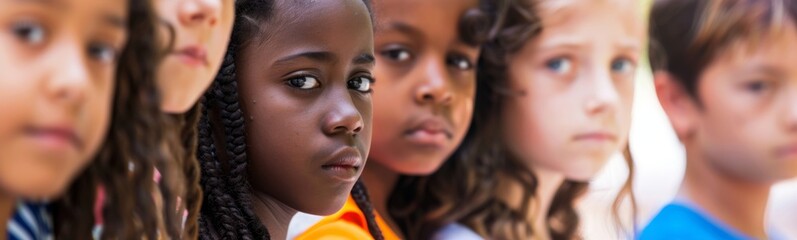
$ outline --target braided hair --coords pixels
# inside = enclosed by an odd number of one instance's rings
[[[370,202],[366,188],[362,181],[357,181],[353,187],[351,193],[353,199],[358,207],[363,213],[364,217],[365,217],[369,232],[375,240],[383,240],[385,236],[383,236],[380,228],[376,222],[376,220],[373,208]]]
[[[204,200],[199,213],[199,239],[270,239],[270,234],[252,209],[246,169],[248,162],[245,137],[245,120],[240,105],[236,75],[235,59],[238,51],[251,39],[262,33],[259,24],[267,21],[273,14],[275,2],[271,0],[240,0],[236,2],[236,12],[232,34],[221,68],[211,86],[203,97],[199,115],[197,155],[200,165],[201,173],[200,184],[204,190],[203,196]],[[366,0],[366,5],[370,12],[370,5]],[[213,130],[224,130],[219,132]]]

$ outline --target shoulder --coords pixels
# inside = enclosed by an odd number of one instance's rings
[[[685,204],[675,203],[671,203],[664,207],[642,231],[639,235],[639,240],[676,239],[749,239],[744,236],[736,233],[731,229],[714,220],[709,216],[703,213],[697,208]]]
[[[14,239],[52,239],[52,221],[47,204],[41,203],[33,203],[19,202],[16,208],[14,214],[7,224],[8,238],[13,240]]]
[[[436,240],[481,240],[485,239],[467,227],[458,223],[453,223],[447,225],[442,228],[434,235],[433,239]]]
[[[306,239],[371,239],[370,233],[368,232],[367,223],[363,214],[351,197],[350,197],[344,205],[342,209],[331,215],[325,217],[302,233],[296,237],[297,240]]]

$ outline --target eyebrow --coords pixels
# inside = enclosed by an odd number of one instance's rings
[[[102,16],[104,23],[115,28],[117,28],[125,30],[128,28],[128,23],[127,19],[118,15],[110,14],[106,14]]]
[[[388,29],[394,30],[419,38],[423,36],[424,34],[419,30],[412,26],[402,22],[393,22],[388,25]]]
[[[63,3],[53,0],[16,0],[16,2],[45,5],[52,8],[62,9],[66,6],[63,5]]]
[[[297,54],[293,54],[279,59],[276,61],[274,65],[280,65],[298,59],[305,58],[316,61],[321,62],[331,62],[335,61],[335,55],[330,52],[322,51],[312,51],[310,52],[302,52]]]
[[[294,60],[298,59],[305,58],[319,62],[333,62],[337,60],[336,55],[330,52],[322,51],[313,51],[309,52],[304,52],[287,56],[280,59],[275,62],[274,65],[281,65]],[[375,57],[369,53],[364,53],[366,54],[361,54],[355,57],[352,61],[355,64],[361,65],[362,64],[375,64]]]
[[[371,54],[365,53],[367,54],[361,54],[354,58],[353,63],[359,65],[370,64],[374,64],[375,62],[375,57]]]
[[[105,13],[102,17],[103,22],[115,28],[127,29],[127,19],[118,15],[107,13]],[[32,4],[38,4],[46,6],[55,9],[62,10],[67,7],[61,1],[55,0],[15,0],[18,2]]]

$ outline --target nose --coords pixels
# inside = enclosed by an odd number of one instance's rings
[[[587,96],[585,103],[585,110],[590,114],[597,114],[602,112],[613,111],[617,109],[620,99],[620,97],[616,86],[608,71],[596,71],[587,76],[590,83],[588,87],[589,94]]]
[[[85,99],[87,88],[90,86],[91,76],[86,56],[81,50],[85,48],[78,44],[64,45],[63,50],[57,53],[56,61],[52,61],[47,83],[46,90],[50,98],[60,104],[75,108]]]
[[[420,104],[443,105],[449,104],[452,101],[453,95],[452,91],[449,85],[449,76],[446,67],[445,62],[441,61],[431,60],[425,63],[426,67],[422,71],[420,84],[416,86],[415,97],[416,102]]]
[[[338,98],[334,101],[328,101],[332,104],[326,109],[329,109],[324,120],[323,127],[324,133],[330,136],[334,135],[343,134],[355,136],[361,132],[364,125],[363,118],[360,112],[353,102],[351,97],[347,94],[342,98]]]
[[[201,25],[213,26],[217,23],[221,10],[221,0],[186,0],[178,7],[178,14],[180,22],[186,26]]]

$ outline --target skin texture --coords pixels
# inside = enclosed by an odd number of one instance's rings
[[[342,0],[338,1],[319,1],[312,3],[277,1],[274,13],[268,23],[259,25],[266,30],[262,41],[252,40],[241,49],[236,61],[241,102],[246,120],[249,164],[248,173],[254,196],[253,207],[275,239],[283,239],[289,220],[297,210],[313,214],[324,215],[332,214],[343,206],[353,185],[363,169],[370,145],[372,110],[370,87],[374,62],[373,49],[373,28],[368,11],[361,0]],[[351,160],[349,167],[333,167],[336,160]],[[295,21],[294,16],[303,16],[300,21]]]
[[[193,106],[212,81],[217,72],[220,65],[228,43],[233,24],[234,12],[234,0],[155,0],[156,8],[164,23],[161,29],[161,42],[168,52],[160,67],[157,76],[159,88],[162,92],[162,99],[161,108],[167,113],[183,113]],[[191,53],[192,48],[195,52]]]
[[[508,83],[511,94],[505,97],[501,117],[503,140],[512,154],[524,162],[534,173],[538,180],[538,187],[530,214],[535,220],[535,235],[541,239],[550,238],[545,225],[546,214],[555,193],[564,180],[588,181],[602,168],[612,155],[627,144],[634,89],[634,77],[644,42],[645,27],[638,14],[636,5],[630,1],[613,0],[593,1],[538,1],[543,28],[541,33],[528,41],[520,51],[508,58]],[[521,185],[501,185],[510,203],[521,204],[524,190]]]
[[[377,212],[386,213],[387,198],[399,174],[422,175],[430,174],[438,168],[462,141],[470,123],[475,95],[476,77],[474,68],[479,55],[480,47],[468,45],[460,39],[458,29],[460,19],[467,9],[476,7],[478,1],[472,0],[463,1],[445,0],[383,0],[374,2],[377,15],[377,31],[375,37],[375,49],[378,63],[374,72],[379,81],[374,90],[374,135],[369,163],[363,177]],[[396,229],[391,219],[386,220]]]
[[[687,150],[687,167],[680,194],[694,202],[717,219],[746,234],[758,238],[766,238],[764,218],[770,187],[776,182],[797,176],[797,71],[792,65],[797,59],[797,29],[793,23],[788,23],[781,31],[771,33],[763,38],[760,43],[752,44],[743,39],[738,40],[727,47],[704,69],[697,82],[697,96],[692,96],[669,74],[663,71],[655,73],[656,88],[659,99],[675,130]]]
[[[1,0],[0,5],[0,53],[0,100],[0,106],[6,114],[0,123],[0,191],[3,195],[34,199],[58,197],[72,180],[97,152],[109,125],[117,58],[126,43],[127,2],[123,0],[106,0],[72,1],[68,0],[32,1]]]

